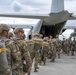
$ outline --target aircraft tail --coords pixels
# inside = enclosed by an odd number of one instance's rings
[[[52,0],[51,8],[51,12],[56,13],[54,12],[59,12],[63,10],[64,10],[64,0]]]

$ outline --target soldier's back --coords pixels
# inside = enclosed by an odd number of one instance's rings
[[[23,75],[24,74],[23,69],[23,58],[27,61],[29,65],[30,66],[32,62],[30,62],[31,60],[29,52],[28,53],[26,42],[17,38],[18,39],[14,38],[10,41],[9,46],[10,50],[11,48],[11,54],[12,58],[11,56],[12,60],[11,63],[12,61],[12,69],[14,74]],[[25,58],[26,58],[27,59],[25,59]]]

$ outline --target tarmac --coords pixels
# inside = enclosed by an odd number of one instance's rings
[[[43,65],[39,65],[39,69],[38,72],[34,72],[34,71],[33,67],[32,70],[31,75],[76,75],[76,53],[75,56],[70,56],[72,55],[68,56],[65,54],[61,54],[61,58],[59,60],[57,57],[54,63],[52,62],[50,62],[49,58],[46,63],[46,65],[41,64]]]

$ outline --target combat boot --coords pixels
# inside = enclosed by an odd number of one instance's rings
[[[29,73],[26,75],[30,75],[30,73]]]
[[[34,69],[34,72],[38,72],[38,70],[36,69]]]
[[[74,56],[74,51],[73,52],[72,50],[71,55]]]
[[[51,62],[55,62],[54,58],[53,60],[52,58]]]
[[[60,54],[58,54],[58,58],[60,58]]]
[[[45,61],[44,64],[45,66]]]

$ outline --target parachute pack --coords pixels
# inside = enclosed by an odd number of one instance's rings
[[[34,47],[34,41],[32,40],[28,40],[30,41],[26,41],[29,52],[31,53]]]
[[[44,42],[40,39],[34,39],[34,49],[32,50],[40,50],[42,47],[42,42]]]
[[[0,72],[2,72],[8,69],[8,65],[7,56],[7,52],[6,54],[7,49],[5,45],[5,41],[4,40],[0,40]]]
[[[49,50],[49,43],[47,42],[43,42],[42,46],[42,50],[46,51]]]

